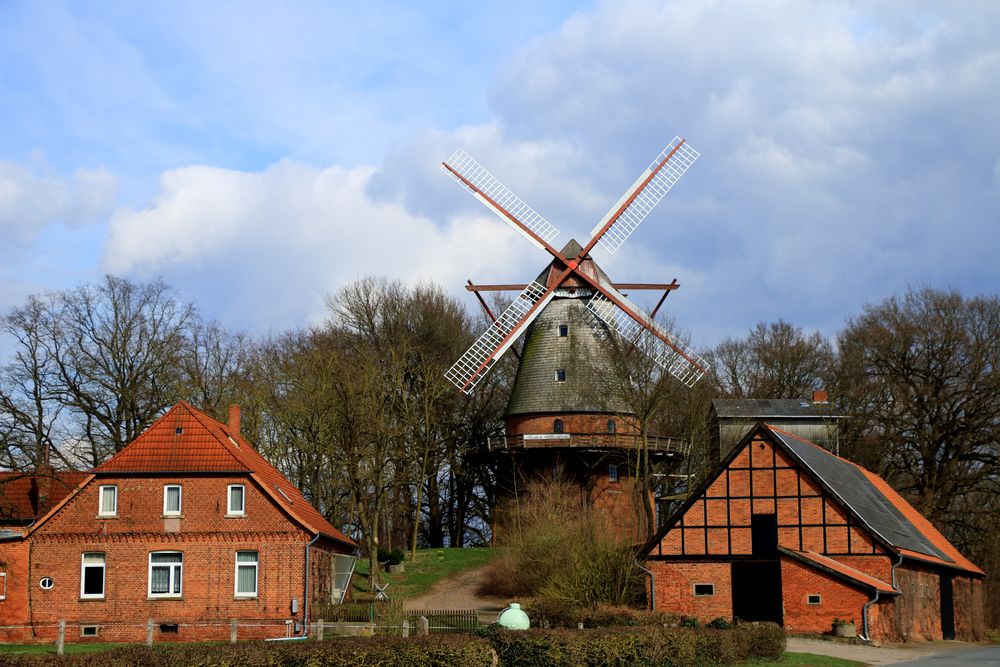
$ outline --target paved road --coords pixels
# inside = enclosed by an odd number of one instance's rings
[[[923,658],[894,663],[894,667],[973,667],[1000,666],[1000,645],[983,648],[966,649],[929,656]]]

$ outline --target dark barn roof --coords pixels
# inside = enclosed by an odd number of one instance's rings
[[[834,412],[834,406],[829,403],[819,403],[803,399],[713,399],[712,404],[718,418],[734,418],[757,419],[806,417],[821,418],[839,418],[843,416]]]

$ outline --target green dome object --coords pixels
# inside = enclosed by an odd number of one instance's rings
[[[500,613],[498,617],[498,624],[505,628],[515,630],[526,630],[530,628],[530,621],[528,615],[523,611],[518,603],[512,603]]]

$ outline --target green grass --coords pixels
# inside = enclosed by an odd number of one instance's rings
[[[409,560],[409,552],[405,561],[405,572],[396,574],[382,572],[383,580],[390,584],[387,592],[392,599],[417,597],[425,592],[437,581],[457,573],[480,566],[494,559],[501,553],[498,548],[449,548],[417,550],[416,560]],[[369,571],[367,559],[361,559],[357,564],[353,583],[355,592],[365,592],[369,591]]]
[[[15,655],[56,655],[56,647],[54,643],[45,644],[0,644],[0,656]],[[67,655],[99,652],[126,645],[121,643],[74,643],[66,642],[64,646],[64,653]]]
[[[865,667],[866,663],[838,658],[826,656],[804,653],[785,653],[780,661],[775,661],[746,663],[755,667]]]

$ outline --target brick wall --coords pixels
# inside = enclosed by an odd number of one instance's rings
[[[614,420],[617,433],[635,433],[634,419],[601,413],[560,413],[542,415],[536,414],[508,416],[505,420],[505,426],[507,435],[552,433],[554,420],[559,418],[563,421],[565,433],[608,433],[607,421]]]
[[[983,597],[983,580],[969,577],[962,577],[956,576],[953,581],[953,598],[955,614],[955,627],[957,639],[968,641],[983,641],[986,637],[986,630],[985,609]]]
[[[63,619],[72,624],[100,625],[97,641],[142,641],[145,637],[147,619],[155,619],[155,641],[175,640],[228,639],[230,618],[241,619],[240,638],[284,636],[284,620],[302,621],[303,612],[305,545],[312,536],[293,522],[247,476],[202,476],[188,477],[102,477],[94,480],[31,537],[31,582],[50,576],[55,584],[48,591],[29,585],[31,620],[36,626],[37,640],[51,641],[55,636],[54,624]],[[183,555],[182,594],[178,599],[149,595],[149,567],[150,551],[180,551]],[[105,572],[104,597],[97,599],[81,598],[81,557],[84,552],[104,553]],[[236,551],[257,551],[257,596],[236,596]],[[329,551],[336,548],[321,542],[311,547],[311,590],[328,592],[331,573]],[[110,518],[98,517],[99,486],[111,484],[118,486],[117,516]],[[163,487],[167,484],[182,485],[181,517],[163,516]],[[245,515],[227,518],[227,489],[230,484],[245,485]],[[178,633],[160,633],[159,624],[179,624]],[[67,631],[68,641],[80,641],[79,630]],[[296,614],[291,613],[291,599],[297,599]],[[246,624],[272,625],[254,629]]]
[[[6,575],[0,583],[0,594],[4,594],[4,599],[0,600],[0,626],[21,625],[28,623],[28,588],[31,584],[28,571],[29,561],[28,542],[21,540],[9,542],[0,542],[0,572]],[[30,632],[19,630],[5,630],[0,627],[0,642],[24,641],[30,637]]]
[[[860,634],[862,626],[862,608],[872,598],[868,594],[853,587],[834,577],[785,557],[781,561],[782,591],[785,625],[787,631],[817,633],[830,632],[834,618],[854,620]],[[820,595],[820,604],[809,604],[809,595]]]
[[[695,617],[704,622],[720,617],[732,619],[732,603],[731,570],[729,563],[713,562],[703,562],[695,563],[660,561],[646,561],[645,566],[654,573],[656,610]],[[714,594],[710,596],[694,596],[694,584],[714,584]]]

